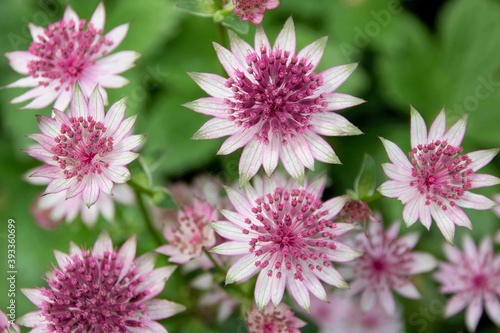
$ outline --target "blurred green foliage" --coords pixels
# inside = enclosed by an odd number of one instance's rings
[[[469,123],[463,146],[466,151],[499,147],[500,100],[500,3],[496,0],[449,0],[440,8],[434,28],[410,11],[411,3],[381,0],[283,0],[280,7],[266,13],[263,25],[272,42],[290,14],[295,18],[298,49],[325,35],[330,37],[319,70],[350,62],[360,62],[360,66],[340,90],[365,99],[368,103],[341,112],[366,134],[357,137],[327,138],[344,165],[326,165],[316,162],[317,172],[328,171],[329,181],[326,196],[341,194],[352,187],[366,152],[374,157],[378,183],[386,179],[379,165],[388,159],[377,136],[382,136],[397,143],[404,150],[409,150],[409,104],[420,111],[429,124],[445,106],[450,123],[468,112]],[[142,54],[135,67],[124,74],[131,83],[122,89],[108,89],[110,103],[129,95],[127,115],[139,114],[135,132],[147,134],[147,141],[142,150],[144,160],[153,167],[152,174],[154,185],[164,185],[178,179],[187,180],[197,173],[208,172],[222,176],[228,182],[236,181],[239,152],[230,156],[215,157],[222,140],[194,141],[189,138],[209,118],[184,108],[182,104],[207,95],[189,77],[185,72],[223,73],[210,41],[218,41],[218,31],[211,18],[196,17],[175,9],[173,0],[106,0],[106,32],[117,25],[130,22],[129,33],[118,50],[136,50]],[[9,89],[0,91],[0,303],[2,310],[7,306],[5,281],[6,223],[8,218],[16,219],[17,230],[17,287],[28,288],[46,285],[42,277],[54,262],[52,249],[67,252],[70,241],[91,247],[102,227],[108,229],[117,245],[134,232],[140,238],[138,253],[154,250],[155,244],[134,208],[119,206],[116,220],[112,224],[101,219],[94,229],[88,230],[79,220],[50,232],[39,228],[29,212],[31,204],[42,188],[27,184],[22,176],[38,163],[19,150],[33,144],[25,135],[38,132],[34,114],[50,114],[50,109],[20,111],[8,101],[22,93],[23,89]],[[31,40],[27,27],[28,21],[44,26],[59,19],[64,11],[66,0],[3,0],[0,15],[0,53],[27,49]],[[442,317],[443,299],[429,273],[415,278],[424,298],[419,301],[398,299],[403,305],[407,332],[457,332],[465,329],[463,312],[445,322]],[[188,311],[164,322],[172,332],[244,332],[244,326],[236,313],[227,323],[219,324]],[[184,284],[179,269],[168,283],[163,296],[192,307],[197,295]],[[475,227],[474,238],[478,239],[499,229],[500,220],[488,211],[467,211]],[[435,226],[428,233],[419,223],[409,229],[421,231],[423,237],[417,249],[433,252],[441,260],[443,238]],[[383,199],[374,202],[372,207],[381,211],[387,221],[401,219],[402,206],[397,200]],[[82,18],[89,19],[99,1],[71,1],[70,3]],[[0,85],[5,85],[21,77],[9,68],[7,59],[0,60]],[[17,315],[30,311],[35,307],[18,291],[17,296]],[[498,332],[484,315],[478,332]],[[499,176],[500,166],[498,158],[483,171]],[[497,187],[476,191],[489,196],[500,191]],[[250,25],[250,32],[243,38],[252,43],[255,28]],[[302,331],[315,332],[315,326],[311,323]],[[457,238],[459,244],[464,231],[459,227]],[[425,317],[425,309],[430,309],[431,316]]]

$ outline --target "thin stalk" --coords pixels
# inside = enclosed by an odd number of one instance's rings
[[[153,222],[150,216],[148,211],[141,193],[137,188],[134,188],[134,190],[137,202],[144,221],[146,225],[149,232],[159,246],[163,244],[163,240],[162,239],[158,234],[153,224]]]

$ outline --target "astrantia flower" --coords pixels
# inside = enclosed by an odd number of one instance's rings
[[[269,10],[274,9],[280,5],[279,0],[233,0],[234,7],[233,12],[234,14],[244,21],[249,21],[254,24],[260,24],[263,18],[265,10]]]
[[[126,99],[121,100],[111,106],[109,111],[105,116],[102,96],[96,86],[88,102],[77,85],[72,102],[69,116],[54,108],[55,119],[45,116],[38,116],[38,124],[42,133],[27,136],[37,141],[40,146],[25,150],[29,155],[40,160],[46,164],[38,169],[32,176],[52,179],[44,193],[56,193],[67,190],[66,198],[71,198],[81,194],[86,205],[90,207],[98,200],[101,191],[110,195],[114,183],[124,183],[131,177],[126,165],[137,158],[138,154],[130,151],[139,146],[144,139],[142,135],[129,135],[135,121],[135,116],[123,120],[126,107]]]
[[[14,70],[27,76],[6,87],[35,87],[22,95],[13,99],[11,103],[18,103],[34,99],[22,109],[39,109],[45,107],[55,101],[55,108],[64,111],[70,102],[76,82],[80,85],[85,95],[89,97],[94,87],[99,83],[102,96],[107,104],[107,95],[104,88],[118,88],[127,84],[128,80],[118,75],[134,66],[134,62],[140,55],[135,51],[123,51],[107,56],[112,51],[122,42],[128,32],[128,24],[120,25],[102,37],[105,20],[104,4],[100,3],[85,28],[85,20],[80,20],[78,16],[68,4],[62,20],[49,25],[47,29],[31,24],[29,26],[33,41],[28,51],[20,51],[10,52],[5,54]]]
[[[467,306],[466,315],[465,314],[467,328],[471,331],[475,331],[478,323],[483,311],[483,303],[489,318],[500,328],[500,255],[494,255],[491,239],[487,237],[481,241],[478,249],[469,235],[464,235],[462,247],[464,251],[462,253],[458,248],[445,244],[444,248],[446,257],[450,261],[445,263],[440,263],[439,270],[435,275],[436,280],[441,284],[441,292],[447,294],[454,294],[446,305],[445,312],[445,316],[448,317],[455,315]]]
[[[401,312],[397,310],[389,316],[381,307],[374,307],[365,313],[361,308],[361,302],[353,298],[330,294],[328,298],[328,303],[315,300],[312,301],[311,308],[311,316],[320,328],[319,333],[399,333],[404,332],[401,317]]]
[[[261,311],[254,305],[251,311],[247,312],[247,322],[249,333],[300,333],[300,328],[306,326],[305,322],[297,318],[290,308],[286,304],[282,303],[276,306],[269,304],[263,309]]]
[[[259,273],[255,289],[255,301],[260,309],[264,308],[271,299],[276,307],[282,299],[285,286],[302,308],[309,309],[310,303],[309,292],[326,301],[326,293],[320,281],[341,288],[346,288],[347,284],[333,267],[330,261],[350,261],[361,254],[337,241],[337,237],[354,228],[353,224],[337,223],[332,222],[347,200],[347,196],[337,197],[322,203],[320,200],[326,180],[325,176],[317,178],[309,184],[302,186],[292,179],[282,185],[279,177],[261,179],[256,177],[253,187],[247,185],[243,194],[226,187],[229,199],[237,211],[221,210],[222,215],[228,220],[210,224],[221,236],[230,240],[213,248],[212,252],[224,255],[243,255],[230,268],[226,277],[226,284],[240,281]]]
[[[198,199],[194,199],[193,206],[183,206],[178,212],[177,222],[174,226],[166,225],[163,230],[163,234],[169,244],[160,247],[155,251],[170,256],[169,261],[180,264],[185,264],[190,260],[201,256],[203,248],[210,249],[215,243],[215,233],[208,224],[218,219],[218,212],[208,203]]]
[[[16,325],[11,323],[8,318],[6,314],[2,311],[0,309],[0,333],[20,333],[20,328]]]
[[[382,223],[371,222],[367,234],[361,233],[355,238],[356,250],[365,253],[360,257],[347,265],[346,275],[351,277],[350,287],[353,295],[362,291],[361,305],[364,311],[368,311],[377,303],[385,309],[388,314],[393,314],[396,308],[391,289],[406,298],[419,299],[420,294],[410,280],[411,275],[427,272],[435,268],[437,263],[431,255],[412,251],[420,236],[415,233],[410,233],[399,238],[397,237],[400,223],[395,223],[385,232]]]
[[[256,174],[262,164],[269,177],[273,173],[280,159],[288,172],[302,184],[304,179],[304,166],[310,169],[314,169],[314,160],[330,163],[341,163],[327,142],[318,135],[339,136],[362,134],[359,130],[343,117],[333,112],[329,112],[360,104],[363,100],[347,95],[334,92],[349,76],[358,64],[353,64],[334,67],[318,73],[314,72],[322,56],[327,38],[323,38],[307,46],[297,54],[293,21],[289,18],[272,48],[263,29],[258,26],[255,37],[255,47],[251,46],[233,33],[229,32],[231,47],[231,52],[215,42],[214,46],[218,57],[229,76],[228,80],[215,74],[192,73],[191,76],[201,88],[213,97],[199,99],[184,105],[194,111],[216,117],[204,124],[200,130],[194,135],[193,139],[212,139],[230,135],[217,153],[226,155],[244,146],[239,166],[240,184],[244,184]]]
[[[120,332],[142,333],[151,332],[166,332],[165,328],[154,321],[169,317],[184,310],[183,306],[166,300],[154,299],[163,289],[166,281],[176,268],[171,266],[154,269],[156,256],[148,252],[135,260],[136,244],[135,236],[131,237],[118,251],[114,250],[111,240],[107,234],[103,232],[92,250],[84,250],[71,243],[70,255],[54,251],[59,268],[55,268],[49,276],[48,281],[49,288],[27,289],[21,290],[40,310],[29,313],[18,320],[21,325],[34,328],[36,332],[99,332],[103,333]]]
[[[490,175],[474,173],[490,162],[498,154],[498,149],[483,150],[465,154],[460,146],[466,129],[466,115],[462,118],[446,132],[446,115],[444,109],[438,116],[427,133],[425,122],[418,112],[412,107],[411,112],[411,143],[412,149],[409,153],[411,164],[398,146],[389,140],[381,139],[392,163],[387,163],[383,165],[386,175],[391,179],[380,186],[379,190],[382,195],[393,198],[398,198],[404,205],[403,218],[408,227],[418,220],[429,230],[433,218],[448,242],[453,243],[455,225],[462,226],[472,229],[472,225],[468,217],[460,207],[482,210],[494,207],[495,203],[484,196],[468,192],[471,189],[494,185],[500,183],[500,179]]]
[[[107,221],[113,221],[115,214],[115,201],[126,205],[131,204],[134,200],[134,195],[132,190],[124,183],[114,187],[111,195],[102,192],[95,204],[90,207],[86,207],[81,194],[66,200],[67,194],[66,190],[56,193],[39,196],[31,208],[31,212],[35,218],[38,225],[46,229],[55,229],[63,220],[68,223],[73,222],[78,215],[88,227],[93,227],[101,214]]]
[[[366,202],[359,200],[354,200],[350,199],[345,205],[339,214],[339,221],[350,223],[354,223],[363,224],[369,221],[373,222],[377,222],[377,220],[374,216],[370,208]]]

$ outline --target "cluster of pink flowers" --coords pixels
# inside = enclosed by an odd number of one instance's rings
[[[328,38],[322,38],[297,51],[294,21],[289,17],[272,46],[263,28],[257,25],[253,47],[229,30],[230,48],[214,43],[215,52],[228,77],[207,73],[189,73],[193,80],[210,96],[184,104],[187,108],[212,117],[194,134],[193,139],[226,138],[217,154],[228,155],[241,148],[238,185],[221,187],[217,179],[200,177],[190,186],[180,183],[158,192],[156,187],[134,182],[127,166],[139,157],[138,150],[146,136],[132,134],[136,116],[126,117],[126,97],[111,105],[106,113],[107,88],[120,88],[128,82],[120,74],[133,66],[139,54],[130,50],[109,55],[127,35],[128,23],[103,34],[105,18],[104,4],[100,3],[88,23],[67,6],[63,19],[44,28],[29,24],[33,41],[28,50],[6,53],[13,70],[27,76],[7,86],[32,88],[11,103],[31,102],[22,108],[40,109],[54,103],[52,116],[37,115],[40,133],[27,135],[37,143],[24,151],[44,164],[28,174],[30,182],[48,186],[31,208],[39,226],[50,230],[64,221],[71,222],[79,215],[88,227],[94,226],[100,214],[111,221],[115,218],[115,201],[128,205],[136,200],[153,234],[161,228],[164,235],[155,251],[166,256],[169,262],[184,266],[180,274],[190,278],[189,286],[201,294],[196,307],[218,307],[217,320],[226,320],[240,304],[250,333],[299,332],[307,323],[300,318],[307,312],[323,332],[402,332],[402,314],[393,293],[409,299],[420,299],[420,292],[412,280],[414,275],[439,270],[434,275],[444,294],[454,294],[445,307],[445,317],[453,316],[467,307],[465,318],[467,328],[474,332],[484,309],[495,325],[500,326],[500,255],[494,253],[491,237],[485,237],[477,248],[469,234],[463,238],[462,251],[453,246],[456,225],[473,230],[473,224],[463,209],[494,210],[500,217],[500,195],[492,200],[470,190],[500,184],[500,177],[476,173],[497,155],[499,148],[466,153],[461,145],[466,131],[467,115],[447,129],[444,109],[428,129],[420,113],[411,107],[411,148],[407,156],[394,142],[380,138],[391,162],[381,165],[388,179],[377,189],[382,196],[398,199],[404,205],[402,217],[408,228],[418,220],[429,230],[433,220],[447,241],[444,251],[449,262],[438,263],[432,254],[413,250],[421,236],[413,231],[399,236],[400,222],[387,227],[354,192],[323,199],[327,178],[326,173],[308,179],[307,169],[314,171],[316,161],[340,165],[340,160],[324,136],[349,136],[363,133],[337,111],[358,105],[364,100],[336,91],[356,69],[357,64],[341,65],[317,72]],[[90,251],[71,243],[68,255],[55,250],[56,266],[47,276],[48,287],[21,290],[38,309],[19,318],[17,322],[35,332],[168,332],[158,321],[186,310],[183,305],[157,298],[177,266],[155,267],[157,254],[148,252],[136,258],[136,236],[132,236],[116,251],[107,232],[103,231]],[[242,20],[260,24],[265,11],[278,7],[279,0],[235,0],[228,7]],[[151,222],[141,194],[148,194],[154,202],[158,194],[171,196],[179,208],[167,210],[156,209],[156,225]],[[252,296],[244,289],[227,293],[222,285],[250,281]],[[4,313],[0,312],[0,333],[20,330],[10,326]],[[302,313],[295,315],[287,299],[296,301]],[[148,169],[143,169],[146,181],[152,183]],[[331,293],[331,286],[348,291]],[[286,173],[278,172],[280,161]]]

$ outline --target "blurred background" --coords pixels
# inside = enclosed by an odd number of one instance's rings
[[[389,161],[377,135],[394,141],[405,151],[409,150],[410,104],[420,111],[428,125],[434,120],[441,108],[446,107],[449,122],[454,122],[467,112],[469,119],[463,146],[466,151],[500,147],[500,0],[457,0],[426,2],[414,0],[283,0],[277,9],[266,12],[262,25],[272,42],[287,18],[293,16],[296,27],[298,49],[326,35],[329,39],[319,70],[346,63],[359,62],[360,66],[339,90],[367,100],[365,104],[340,112],[364,132],[360,137],[327,138],[343,164],[331,166],[316,162],[317,172],[328,171],[329,183],[325,197],[341,194],[352,187],[365,153],[372,154],[378,165],[378,185],[386,179],[379,164]],[[147,141],[141,151],[145,161],[154,166],[153,175],[156,185],[190,180],[199,173],[209,173],[223,178],[225,182],[235,182],[240,151],[228,156],[215,156],[222,140],[194,141],[189,139],[208,117],[183,108],[182,104],[207,95],[189,77],[185,72],[206,72],[224,74],[210,42],[218,40],[217,29],[211,19],[192,16],[174,8],[174,0],[106,0],[106,32],[117,25],[130,22],[129,33],[117,50],[135,50],[142,54],[135,67],[123,74],[131,83],[120,89],[107,89],[110,103],[129,95],[127,115],[139,114],[134,132],[147,134]],[[70,241],[91,247],[102,228],[107,229],[117,245],[134,233],[139,237],[138,254],[152,250],[155,246],[134,207],[118,206],[116,219],[112,222],[101,220],[90,230],[80,221],[62,225],[50,232],[39,227],[30,213],[30,206],[45,187],[31,185],[23,180],[24,174],[39,163],[20,151],[33,143],[25,135],[38,132],[35,114],[50,114],[50,108],[39,110],[17,110],[21,106],[9,104],[11,99],[23,93],[24,89],[0,89],[0,308],[4,310],[8,304],[6,276],[7,219],[16,220],[17,260],[17,288],[45,287],[44,273],[54,267],[53,248],[67,253]],[[28,21],[44,27],[60,18],[68,2],[82,18],[89,20],[99,1],[35,0],[2,0],[0,15],[0,53],[27,49],[32,41],[27,27]],[[439,294],[438,287],[429,274],[416,276],[415,282],[423,297],[420,301],[397,299],[402,306],[407,332],[466,332],[463,312],[445,321],[442,313],[446,298]],[[246,332],[237,312],[224,324],[187,312],[164,321],[170,332]],[[467,210],[474,225],[474,240],[493,234],[500,229],[500,219],[490,211]],[[422,238],[416,249],[427,251],[442,259],[443,236],[434,225],[429,233],[418,222],[408,230],[421,232]],[[181,287],[182,276],[177,272],[168,282],[162,296],[188,306],[197,297]],[[372,208],[381,211],[386,222],[401,219],[403,206],[396,199],[382,199],[372,204]],[[0,87],[22,77],[9,67],[7,59],[0,58]],[[18,316],[33,310],[34,306],[18,290],[16,300]],[[477,331],[490,333],[499,332],[484,314]],[[500,158],[497,158],[481,172],[500,176]],[[500,190],[497,186],[474,191],[491,197]],[[252,44],[255,28],[251,26],[244,38]],[[463,233],[468,231],[458,227],[456,239],[460,246]],[[315,324],[309,323],[302,332],[316,332]]]

